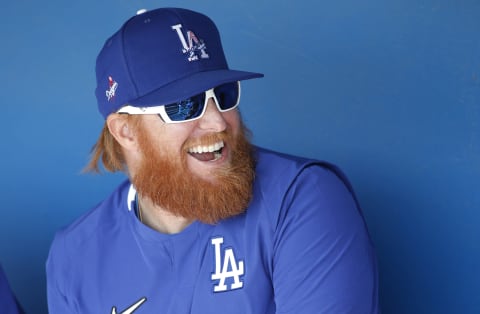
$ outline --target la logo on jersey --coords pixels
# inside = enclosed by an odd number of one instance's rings
[[[242,260],[237,261],[232,248],[227,248],[223,250],[223,260],[222,257],[222,253],[221,246],[224,241],[224,237],[216,237],[211,240],[211,244],[214,246],[215,254],[215,272],[211,276],[212,281],[216,281],[216,285],[214,285],[214,292],[223,292],[228,290],[232,290],[239,289],[243,287],[243,283],[239,277],[244,275],[244,261]],[[226,279],[231,277],[230,286],[226,285]]]
[[[184,54],[188,54],[188,61],[195,61],[199,60],[199,58],[208,60],[209,56],[206,52],[206,46],[202,39],[199,40],[195,34],[191,30],[187,31],[187,40],[182,31],[182,24],[172,25],[172,29],[176,31],[181,43],[183,47],[182,51]]]

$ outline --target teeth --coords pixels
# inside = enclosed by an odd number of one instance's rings
[[[224,145],[223,140],[212,145],[206,146],[200,146],[193,147],[188,150],[189,153],[201,153],[214,152],[219,150],[224,147]]]
[[[217,159],[221,158],[222,154],[221,153],[215,152],[214,155],[214,160],[212,161],[219,160]]]

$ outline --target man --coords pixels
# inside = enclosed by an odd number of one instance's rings
[[[264,76],[258,73],[235,71],[228,68],[216,26],[207,16],[187,10],[170,8],[143,12],[131,18],[106,42],[96,61],[98,108],[107,122],[94,149],[88,170],[99,171],[99,160],[108,171],[124,171],[129,178],[105,200],[56,236],[47,261],[49,313],[177,313],[378,313],[378,305],[375,255],[362,216],[349,184],[337,168],[326,163],[284,155],[251,146],[237,107],[240,97],[240,81]]]
[[[14,295],[11,290],[6,276],[1,265],[0,266],[0,313],[5,314],[16,314],[23,313],[20,308]]]

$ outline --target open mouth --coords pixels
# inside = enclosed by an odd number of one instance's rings
[[[200,161],[215,161],[221,158],[222,156],[222,151],[224,147],[224,143],[223,141],[219,141],[212,145],[199,145],[188,149],[188,153],[193,157]]]

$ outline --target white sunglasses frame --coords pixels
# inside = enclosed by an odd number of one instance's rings
[[[158,114],[162,120],[166,123],[181,123],[193,121],[199,119],[203,116],[206,111],[209,99],[213,98],[217,108],[219,112],[226,112],[234,109],[239,106],[241,95],[241,88],[240,81],[237,81],[238,91],[238,95],[236,104],[230,108],[225,110],[221,109],[221,108],[214,92],[214,87],[204,92],[205,94],[205,100],[203,108],[201,113],[196,117],[191,119],[179,121],[172,121],[166,112],[165,105],[154,106],[150,107],[137,107],[129,105],[124,106],[120,108],[117,112],[118,113],[124,114],[139,115]],[[224,84],[218,85],[220,86]]]

